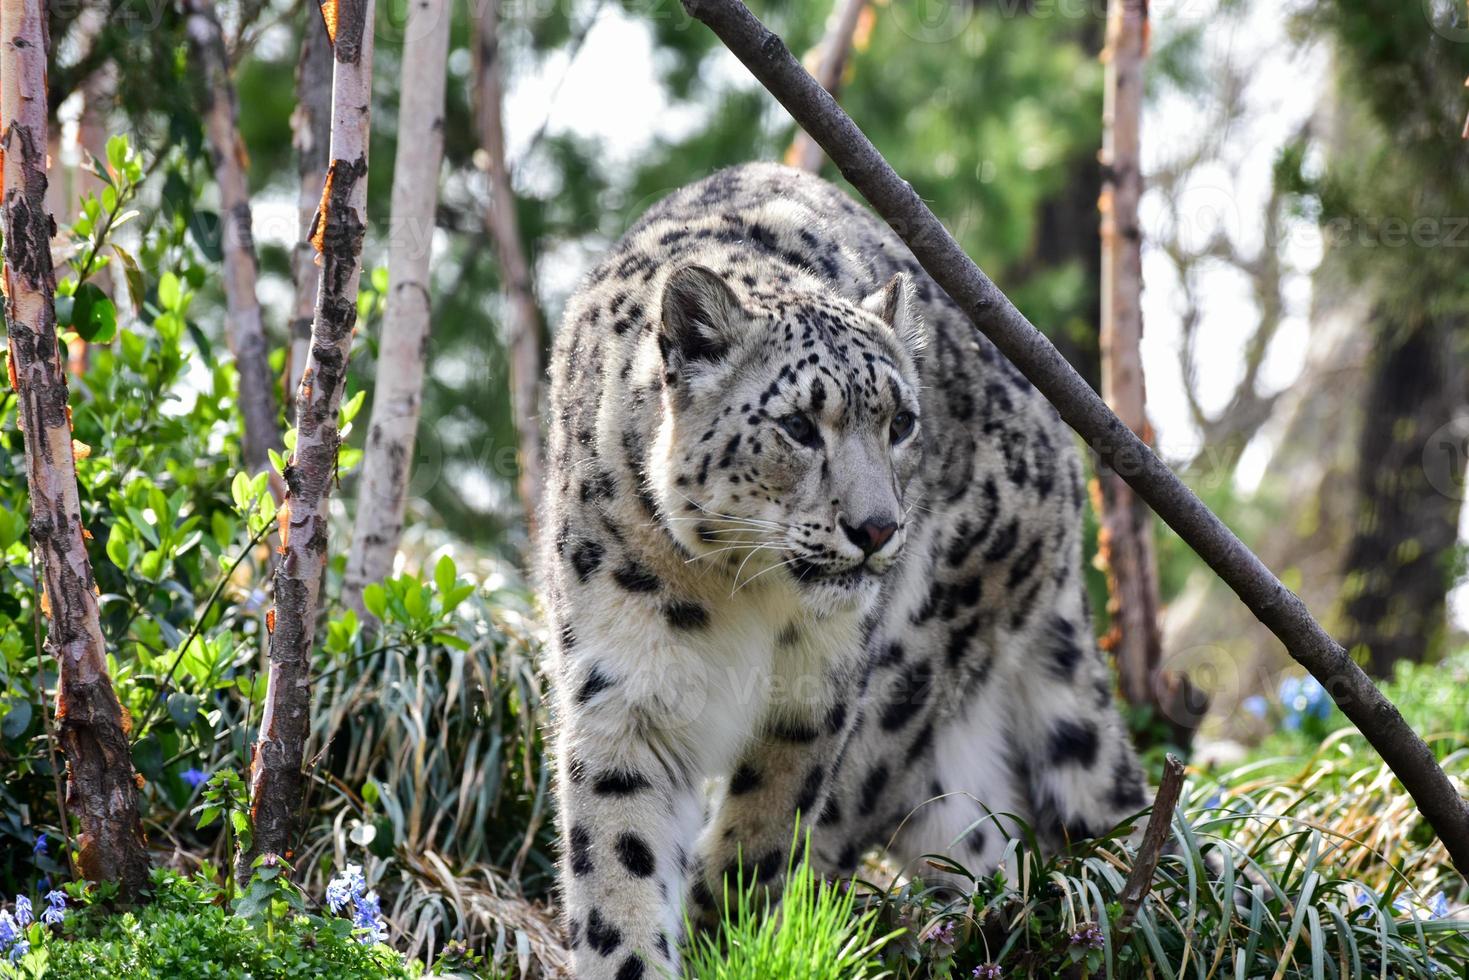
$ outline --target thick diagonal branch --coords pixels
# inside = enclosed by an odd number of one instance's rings
[[[1256,617],[1282,641],[1291,655],[1325,686],[1341,709],[1380,753],[1444,843],[1458,870],[1469,874],[1469,808],[1426,745],[1341,646],[1324,631],[1301,602],[1100,399],[1051,344],[971,260],[907,182],[898,175],[836,102],[793,58],[783,42],[737,0],[683,0],[688,12],[706,24],[819,143],[844,175],[907,244],[923,268],[963,308],[975,324],[1055,407],[1063,418],[1241,598]]]

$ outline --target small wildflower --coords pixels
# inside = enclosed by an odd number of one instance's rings
[[[1069,939],[1071,944],[1077,946],[1083,946],[1093,949],[1102,949],[1105,945],[1105,939],[1097,923],[1088,922],[1082,924],[1078,930],[1070,935]]]
[[[33,855],[38,857],[47,855],[49,850],[49,841],[47,836],[44,832],[40,832],[35,835],[32,849]]]
[[[364,946],[387,941],[388,936],[386,926],[380,912],[379,900],[376,891],[358,897],[354,905],[353,924],[356,929],[362,931],[358,938]]]
[[[31,924],[34,920],[33,910],[31,900],[26,895],[17,895],[15,899],[15,909],[14,916],[19,926],[23,929]]]
[[[66,895],[61,890],[53,890],[44,895],[49,907],[41,914],[41,921],[48,926],[60,925],[65,918],[67,913]]]
[[[1000,965],[993,963],[985,963],[976,967],[971,975],[976,980],[1000,980],[1004,974]]]
[[[1446,895],[1442,890],[1429,900],[1427,907],[1431,918],[1436,919],[1443,919],[1449,917],[1449,909]]]
[[[1268,702],[1264,696],[1256,694],[1245,698],[1242,703],[1244,710],[1255,717],[1261,719],[1265,718],[1268,710]]]
[[[22,937],[22,931],[13,915],[7,910],[0,910],[0,949],[6,949]]]
[[[952,945],[954,938],[954,925],[952,920],[943,920],[929,929],[924,938],[929,942],[940,945]]]
[[[333,878],[328,884],[326,890],[326,902],[333,913],[340,913],[347,904],[354,901],[364,893],[366,885],[359,865],[349,864],[346,871]]]
[[[17,961],[28,953],[30,949],[30,944],[26,939],[21,938],[11,946],[7,955],[10,962],[13,963]]]
[[[208,780],[209,777],[207,773],[195,767],[190,767],[181,774],[181,778],[191,787],[196,788]]]

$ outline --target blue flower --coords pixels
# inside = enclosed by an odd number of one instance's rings
[[[388,937],[386,926],[380,912],[380,903],[376,891],[358,897],[354,903],[353,926],[362,933],[357,937],[363,945],[385,942]]]
[[[61,925],[67,914],[67,904],[65,894],[59,890],[53,890],[44,895],[49,907],[41,914],[41,921],[45,924],[51,926]]]
[[[340,913],[346,905],[354,902],[362,896],[365,890],[365,880],[358,865],[349,864],[346,871],[333,878],[328,884],[326,890],[326,903],[333,913]]]
[[[25,938],[20,939],[11,946],[8,953],[8,960],[13,963],[17,961],[28,953],[30,949],[30,944]]]
[[[49,842],[47,836],[44,832],[40,832],[35,835],[32,851],[34,856],[42,856],[47,854],[49,849]]]
[[[181,778],[190,786],[196,788],[200,785],[208,780],[209,774],[195,767],[190,767],[181,774]]]
[[[1244,710],[1255,717],[1261,719],[1265,718],[1268,711],[1268,702],[1264,696],[1256,694],[1245,698],[1242,703]]]
[[[7,910],[0,910],[0,949],[6,949],[22,937],[22,930],[13,915]]]
[[[977,980],[1000,980],[1003,975],[1002,969],[998,964],[992,963],[985,963],[976,967],[971,976]]]
[[[32,904],[28,896],[22,895],[17,895],[14,902],[15,910],[14,916],[19,926],[23,929],[31,924],[34,920]]]
[[[1434,919],[1443,919],[1449,917],[1449,910],[1447,898],[1444,892],[1440,891],[1428,901],[1427,907],[1431,917]]]

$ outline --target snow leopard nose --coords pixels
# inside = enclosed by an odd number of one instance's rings
[[[870,556],[882,548],[893,535],[897,528],[896,522],[886,518],[870,518],[855,528],[844,521],[840,521],[842,529],[847,537],[863,551],[864,555]]]

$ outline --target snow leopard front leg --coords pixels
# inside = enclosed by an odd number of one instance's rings
[[[1064,602],[1039,633],[1037,649],[1024,662],[1023,674],[1015,679],[1016,709],[1012,719],[1011,760],[1021,778],[1035,829],[1045,844],[1056,849],[1072,841],[1103,834],[1145,805],[1144,781],[1138,760],[1115,702],[1112,677],[1079,610]]]
[[[691,893],[691,913],[703,925],[713,924],[727,897],[733,901],[740,886],[758,889],[772,901],[779,897],[793,842],[798,853],[805,842],[796,835],[815,825],[826,803],[832,779],[857,719],[859,644],[851,643],[849,657],[814,648],[830,643],[834,635],[804,640],[791,628],[777,640],[775,690],[754,738],[749,741],[715,801],[714,815],[701,840],[697,872]]]
[[[674,633],[652,616],[607,616],[601,602],[568,603],[558,612],[556,665],[558,790],[563,850],[563,902],[577,980],[631,980],[679,973],[677,947],[683,924],[681,902],[703,811],[695,728],[707,691],[698,678],[697,660]]]

